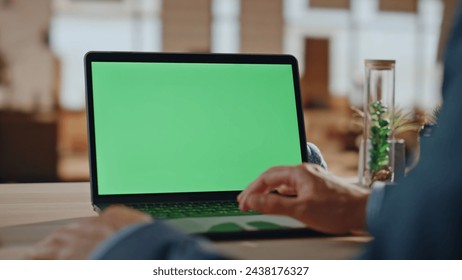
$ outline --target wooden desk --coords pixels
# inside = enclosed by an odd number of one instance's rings
[[[0,185],[0,259],[22,259],[27,251],[31,246],[51,232],[64,225],[80,218],[96,215],[91,206],[90,199],[90,188],[89,183],[49,183],[47,184],[6,184]],[[218,242],[214,243],[217,249],[241,259],[346,259],[354,257],[358,252],[362,244],[370,240],[366,237],[332,237],[327,238],[307,238]]]

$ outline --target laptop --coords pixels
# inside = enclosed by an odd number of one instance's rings
[[[295,58],[288,55],[200,54],[172,53],[104,52],[88,52],[85,57],[86,92],[92,203],[95,210],[99,211],[112,204],[125,204],[146,212],[159,219],[163,219],[189,233],[212,236],[243,236],[242,233],[268,233],[272,235],[294,229],[307,229],[303,224],[289,217],[273,215],[261,215],[255,212],[239,212],[235,198],[252,181],[270,167],[280,165],[294,165],[306,161],[306,145],[303,115],[300,99],[298,66]]]

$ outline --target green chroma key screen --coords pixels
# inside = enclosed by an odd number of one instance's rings
[[[225,191],[235,191],[242,190],[261,173],[271,166],[297,164],[302,162],[292,70],[291,65],[280,64],[155,63],[137,62],[92,62],[93,98],[98,189],[99,195]]]

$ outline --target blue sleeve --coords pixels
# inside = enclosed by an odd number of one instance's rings
[[[375,182],[372,186],[367,203],[366,210],[366,220],[367,228],[368,232],[373,232],[376,227],[376,220],[380,212],[384,197],[385,189],[385,183],[381,182]]]
[[[92,259],[122,260],[173,259],[226,259],[226,257],[214,251],[206,240],[185,234],[160,221],[148,224],[137,224],[126,228],[118,232],[102,243],[93,251],[89,258]]]
[[[395,186],[397,184],[394,184],[377,181],[372,184],[371,189],[367,203],[366,210],[366,221],[368,233],[369,232],[373,234],[379,227],[379,223],[377,222],[379,218],[385,199],[387,191]]]
[[[327,164],[325,161],[319,148],[315,145],[313,143],[307,142],[307,157],[308,163],[311,163],[319,165],[324,168],[327,169]]]
[[[443,92],[444,102],[439,116],[438,125],[432,137],[421,143],[421,159],[417,167],[393,189],[388,190],[378,217],[376,221],[378,226],[373,233],[375,239],[369,245],[362,257],[372,259],[462,259],[462,186],[462,166],[460,162],[462,158],[462,109],[462,5],[459,5],[452,36],[448,42],[448,46],[445,58],[445,71]]]

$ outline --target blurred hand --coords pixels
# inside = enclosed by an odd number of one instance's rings
[[[239,206],[242,211],[254,210],[260,213],[286,215],[301,221],[311,228],[323,232],[333,234],[344,234],[363,230],[365,226],[366,205],[369,191],[348,183],[343,182],[317,165],[310,164],[288,167],[284,166],[271,168],[261,175],[244,190],[238,197]]]
[[[86,219],[66,226],[53,233],[35,246],[27,258],[32,259],[87,259],[91,252],[95,249],[98,244],[116,232],[125,227],[137,223],[149,223],[153,219],[148,215],[130,208],[122,206],[110,206],[99,216]]]

